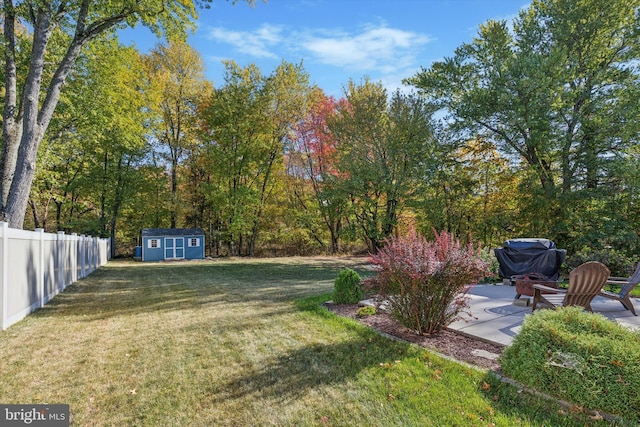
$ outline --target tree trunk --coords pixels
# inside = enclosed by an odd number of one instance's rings
[[[32,47],[29,64],[29,71],[25,80],[21,106],[17,106],[17,81],[15,49],[16,45],[15,26],[15,7],[11,0],[5,0],[3,10],[4,18],[3,23],[6,48],[5,61],[5,106],[3,114],[3,147],[0,162],[1,196],[0,219],[8,222],[11,228],[22,228],[32,183],[35,172],[37,151],[60,97],[61,89],[78,57],[83,46],[92,39],[121,22],[135,11],[131,9],[124,9],[121,13],[93,23],[90,27],[86,26],[91,0],[82,0],[78,6],[77,14],[74,19],[75,33],[63,58],[58,65],[41,104],[42,79],[48,43],[59,21],[69,16],[63,5],[58,5],[58,10],[53,10],[54,2],[39,2],[32,25]]]
[[[116,254],[116,239],[115,241],[117,219],[122,201],[123,198],[124,188],[123,168],[122,163],[123,159],[121,155],[118,161],[117,168],[117,178],[115,192],[114,197],[114,201],[110,223],[111,252],[111,258],[114,258]],[[127,168],[129,165],[127,163]]]
[[[56,206],[56,230],[61,232],[62,228],[61,222],[62,216],[62,209],[63,201],[60,201],[54,200],[54,202]]]
[[[100,227],[102,236],[106,235],[107,228],[106,217],[106,190],[108,179],[108,153],[105,151],[103,158],[103,171],[101,192],[100,201]],[[112,241],[112,249],[114,245]]]
[[[177,208],[177,170],[178,162],[176,157],[172,156],[171,186],[171,201],[170,224],[170,228],[172,229],[176,228]]]
[[[39,215],[38,214],[37,207],[34,201],[30,199],[29,201],[29,205],[31,209],[33,217],[34,223],[34,229],[43,228],[40,223]]]
[[[22,128],[22,115],[17,104],[17,78],[15,50],[15,15],[13,7],[10,1],[6,1],[4,12],[5,66],[5,93],[3,117],[3,141],[0,162],[0,210],[3,215],[14,174]]]
[[[252,231],[248,245],[248,255],[253,257],[255,250],[255,244],[257,239],[259,222],[261,218],[264,208],[266,202],[267,194],[267,187],[269,183],[270,178],[273,165],[277,156],[278,152],[275,150],[271,152],[265,173],[265,175],[261,187],[260,198],[260,202],[256,216],[253,224]]]
[[[34,27],[33,45],[30,59],[29,72],[25,82],[22,107],[22,122],[12,122],[17,126],[23,125],[21,132],[14,128],[3,130],[3,135],[9,138],[3,142],[8,146],[2,152],[8,156],[2,160],[2,169],[3,189],[8,186],[9,190],[8,195],[2,199],[7,201],[3,206],[5,219],[11,228],[22,228],[32,181],[34,174],[37,149],[43,136],[43,131],[39,114],[39,99],[45,62],[44,59],[48,43],[55,25],[51,18],[51,12],[41,8],[38,12]],[[6,66],[7,71],[15,73],[15,64]],[[13,88],[8,89],[7,93],[15,91],[15,81],[8,82]],[[15,57],[7,56],[7,60],[14,61]],[[12,139],[13,135],[20,136],[19,140]],[[16,153],[15,164],[13,160],[14,152]],[[19,141],[19,147],[15,146]]]
[[[397,221],[397,207],[398,203],[394,196],[390,195],[387,195],[388,198],[386,203],[386,207],[385,216],[383,220],[382,228],[383,238],[389,237],[392,233],[396,225]]]

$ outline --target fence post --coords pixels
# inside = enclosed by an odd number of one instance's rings
[[[91,274],[93,271],[93,238],[90,234],[88,237],[87,235],[87,262],[88,274]]]
[[[81,245],[80,244],[81,252],[81,275],[82,277],[86,277],[86,238],[84,234],[83,233],[80,237]]]
[[[0,308],[0,330],[6,330],[6,323],[8,288],[7,290],[8,282],[8,222],[0,222],[0,244],[2,248],[2,258],[0,261],[0,297],[1,301]]]
[[[77,233],[72,233],[71,236],[70,250],[71,254],[70,257],[72,261],[72,283],[75,283],[78,279],[78,238]]]
[[[56,284],[57,293],[64,290],[65,274],[65,266],[66,266],[64,257],[65,253],[64,248],[64,241],[65,231],[57,231],[57,239],[56,243],[57,247],[57,259],[59,267],[58,276],[56,279],[57,283]]]
[[[37,238],[39,243],[38,255],[39,259],[37,264],[39,271],[37,277],[37,287],[39,294],[40,300],[39,307],[43,307],[45,303],[45,296],[46,292],[45,288],[44,271],[45,271],[44,264],[44,228],[37,228],[34,230],[37,234]]]
[[[98,257],[99,252],[98,247],[98,237],[93,237],[92,242],[92,260],[93,270],[95,271],[98,267],[99,266]]]

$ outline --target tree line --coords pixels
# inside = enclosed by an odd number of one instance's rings
[[[79,51],[47,124],[36,118],[37,156],[28,150],[13,150],[14,141],[27,138],[14,124],[28,119],[26,90],[30,83],[36,27],[14,25],[14,46],[3,45],[5,62],[2,169],[2,211],[6,219],[17,181],[29,187],[20,222],[14,214],[12,226],[112,236],[117,254],[130,254],[142,227],[201,227],[206,231],[208,255],[280,255],[377,251],[389,237],[415,227],[429,235],[431,229],[451,231],[465,240],[470,236],[490,247],[514,237],[548,237],[571,252],[612,247],[631,256],[638,254],[639,120],[639,0],[603,4],[598,0],[537,0],[511,23],[496,20],[484,23],[473,40],[458,47],[452,57],[434,63],[406,79],[407,89],[389,93],[381,83],[366,79],[346,82],[340,98],[330,97],[314,84],[302,64],[283,63],[267,74],[255,66],[226,61],[224,80],[216,85],[206,79],[201,56],[178,38],[172,38],[146,54],[120,43],[114,30],[93,35]],[[51,88],[60,79],[55,64],[65,63],[71,34],[62,24],[51,32],[40,88]],[[29,181],[6,165],[18,157],[34,178]],[[38,92],[39,108],[45,108],[51,90]]]

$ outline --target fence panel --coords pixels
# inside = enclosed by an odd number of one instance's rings
[[[3,330],[22,319],[51,300],[54,296],[79,279],[86,276],[107,262],[110,257],[110,244],[109,239],[94,238],[90,236],[67,235],[63,232],[52,234],[38,230],[34,232],[9,228],[7,223],[0,221],[0,325]]]
[[[57,236],[53,234],[47,234],[43,233],[43,282],[44,292],[42,305],[43,305],[50,301],[58,292],[57,279],[56,281],[57,264],[56,259],[58,242],[57,241]]]

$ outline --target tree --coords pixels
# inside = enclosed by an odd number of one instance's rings
[[[556,57],[526,52],[519,57],[515,53],[516,46],[505,22],[490,21],[481,26],[478,39],[470,44],[464,44],[456,50],[456,56],[433,64],[430,69],[422,71],[410,80],[430,102],[448,111],[456,129],[462,131],[462,138],[467,139],[476,133],[490,141],[497,141],[506,152],[514,153],[524,158],[537,173],[541,184],[551,195],[554,191],[555,182],[548,159],[550,149],[546,143],[550,135],[550,120],[548,113],[554,100],[552,93],[555,88],[547,76],[552,75],[550,69]]]
[[[256,241],[268,202],[278,181],[284,174],[283,152],[285,140],[289,138],[290,129],[304,114],[308,90],[308,77],[301,66],[283,63],[269,76],[264,76],[255,64],[242,68],[232,61],[226,63],[225,85],[215,91],[209,104],[203,110],[203,140],[207,142],[207,157],[210,163],[211,176],[210,191],[211,204],[217,209],[215,221],[216,234],[227,246],[230,254],[253,255]]]
[[[264,78],[258,68],[253,64],[243,69],[231,61],[225,64],[225,84],[214,92],[208,103],[203,107],[202,114],[203,133],[201,137],[206,143],[206,154],[212,178],[208,187],[210,200],[216,211],[213,220],[215,237],[228,248],[228,253],[232,255],[246,254],[246,241],[253,226],[259,200],[257,185],[263,172],[262,162],[265,158],[265,141],[270,125],[266,120],[265,110],[267,101],[264,95]]]
[[[616,155],[637,142],[639,127],[634,117],[638,114],[638,101],[631,101],[640,83],[636,65],[639,54],[638,10],[640,1],[616,2],[605,9],[598,0],[537,0],[515,20],[512,31],[505,22],[489,21],[481,27],[477,39],[458,47],[454,57],[435,63],[408,80],[429,100],[449,113],[453,129],[460,132],[460,139],[467,140],[477,136],[494,143],[518,163],[524,177],[531,172],[536,178],[538,186],[526,188],[526,200],[538,208],[533,215],[540,217],[542,206],[546,219],[550,216],[561,219],[555,223],[545,221],[546,230],[537,230],[552,234],[562,243],[568,243],[575,222],[563,221],[582,203],[574,204],[577,200],[611,196],[607,183],[611,181],[611,164]],[[537,194],[537,201],[530,196]]]
[[[385,238],[389,237],[397,224],[399,214],[408,198],[412,197],[417,181],[423,177],[423,172],[432,157],[430,153],[432,140],[431,111],[426,103],[418,96],[401,94],[398,90],[388,101],[386,91],[381,84],[366,80],[360,85],[350,82],[345,92],[347,101],[329,122],[329,128],[337,141],[339,181],[338,188],[349,197],[354,213],[372,251],[377,250]]]
[[[463,144],[450,144],[440,143],[437,150],[437,161],[427,179],[420,185],[418,195],[410,204],[415,210],[420,228],[424,230],[443,229],[465,237],[472,236],[482,243],[483,247],[499,246],[505,240],[511,237],[510,232],[516,225],[516,216],[518,212],[518,174],[509,167],[509,161],[497,151],[493,145],[482,140],[471,140]]]
[[[119,46],[115,40],[98,50],[94,64],[94,68],[89,70],[90,81],[92,88],[83,93],[93,93],[91,111],[95,111],[93,125],[98,127],[96,131],[95,148],[96,160],[102,160],[94,164],[94,170],[89,175],[97,178],[93,185],[100,181],[99,204],[99,225],[101,235],[111,237],[111,254],[115,257],[117,248],[116,234],[118,221],[123,207],[137,177],[135,168],[139,165],[145,153],[148,112],[146,108],[148,101],[145,91],[144,69],[141,56],[135,49]]]
[[[39,146],[49,125],[63,87],[83,47],[91,40],[122,25],[133,26],[140,22],[158,34],[176,35],[192,25],[192,20],[196,14],[194,0],[180,0],[169,2],[158,0],[125,0],[117,2],[100,2],[85,0],[44,2],[37,0],[14,1],[4,0],[2,4],[5,78],[5,89],[3,119],[3,141],[0,162],[0,218],[8,222],[11,227],[22,228],[29,194],[36,167],[36,157]],[[20,74],[24,70],[19,66],[20,54],[20,22],[30,29],[29,37],[31,48],[25,77]],[[54,37],[64,43],[58,46],[64,53],[59,56],[50,50],[50,43]]]
[[[306,117],[296,124],[293,138],[290,143],[291,147],[287,160],[287,172],[289,176],[295,177],[300,185],[294,186],[295,205],[302,209],[304,219],[302,225],[309,229],[317,241],[325,245],[315,225],[315,218],[319,217],[329,233],[329,245],[331,254],[338,253],[340,249],[339,240],[348,201],[340,192],[336,191],[333,184],[338,174],[336,167],[337,153],[336,140],[328,127],[328,122],[338,109],[339,105],[346,103],[345,99],[337,100],[332,97],[328,97],[318,88],[312,95],[313,100]],[[310,187],[311,201],[307,196],[306,186]]]
[[[260,201],[257,214],[254,218],[253,226],[249,243],[249,253],[253,256],[259,229],[260,221],[262,220],[267,200],[274,189],[274,175],[279,173],[282,177],[284,173],[283,154],[285,150],[284,145],[294,131],[295,125],[306,115],[311,91],[309,84],[309,77],[301,64],[296,65],[283,61],[267,79],[265,87],[267,99],[266,122],[271,125],[265,140],[266,158],[264,164],[264,172],[260,186],[259,193]]]
[[[72,230],[103,237],[112,236],[112,256],[116,253],[117,243],[115,237],[121,210],[136,178],[135,166],[139,165],[143,157],[146,143],[147,103],[142,58],[135,48],[121,46],[115,38],[99,38],[88,45],[76,64],[76,72],[68,79],[58,107],[52,118],[48,133],[43,140],[38,158],[38,168],[29,202],[35,215],[37,211],[36,201],[52,199],[56,207],[56,229],[61,230]],[[44,222],[47,218],[46,209],[40,216]]]
[[[154,86],[159,98],[157,107],[160,116],[155,133],[155,137],[160,144],[168,149],[166,156],[170,166],[171,186],[170,227],[175,229],[178,216],[178,207],[181,203],[178,199],[178,166],[183,159],[187,151],[192,150],[196,144],[197,111],[201,102],[208,97],[212,89],[211,85],[204,76],[204,67],[200,55],[193,49],[185,43],[176,41],[166,45],[159,45],[147,56],[148,73],[150,84]]]

